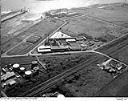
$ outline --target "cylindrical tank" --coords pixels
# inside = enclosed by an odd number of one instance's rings
[[[34,75],[38,75],[39,73],[39,66],[37,66],[33,68],[33,73]]]
[[[32,76],[32,71],[25,71],[25,77],[26,79],[30,79]]]
[[[20,68],[20,72],[18,72],[22,75],[25,74],[25,69],[26,71],[25,67],[20,67],[19,70]]]
[[[15,64],[13,65],[13,69],[15,72],[19,72],[19,70],[20,64]]]
[[[32,69],[37,66],[38,66],[38,62],[36,61],[32,61],[31,68]]]

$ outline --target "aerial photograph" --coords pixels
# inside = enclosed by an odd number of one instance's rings
[[[128,0],[0,0],[1,12],[1,24],[0,28],[1,34],[1,59],[0,63],[1,73],[1,97],[37,97],[46,98],[53,97],[55,98],[62,97],[60,98],[71,97],[128,97]]]

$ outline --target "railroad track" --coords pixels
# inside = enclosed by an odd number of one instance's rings
[[[97,59],[92,61],[93,58],[94,60],[94,56],[89,56],[85,59],[88,60],[86,62],[84,61],[78,65],[68,70],[67,70],[64,72],[48,80],[47,81],[40,84],[28,91],[21,95],[19,96],[34,96],[38,95],[38,93],[43,91],[52,86],[56,84],[54,83],[56,83],[61,80],[70,75],[73,73],[74,73],[81,69],[87,65],[88,65],[93,62],[97,61],[99,58],[97,58]],[[79,67],[81,68],[78,68]]]
[[[87,61],[82,62],[82,63],[66,71],[52,78],[45,82],[40,84],[28,91],[21,95],[19,96],[36,96],[41,92],[45,92],[45,90],[51,87],[52,86],[53,86],[59,81],[74,73],[88,65],[95,62],[96,61],[100,59],[101,58],[96,58],[96,60],[93,56],[89,58],[88,57]],[[121,39],[119,39],[109,44],[107,44],[107,46],[103,46],[103,49],[102,47],[99,49],[106,51],[105,53],[112,54],[118,51],[118,48],[121,49],[121,47],[125,47],[128,43],[127,44],[128,40],[127,42],[128,38],[128,35],[123,36],[125,37],[121,37]],[[115,47],[115,44],[117,48],[115,48],[112,50],[109,49],[113,48],[113,44]],[[104,50],[104,48],[105,48],[107,47],[107,49]],[[110,51],[107,51],[108,50]]]

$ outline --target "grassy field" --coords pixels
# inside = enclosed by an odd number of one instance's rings
[[[116,24],[124,27],[128,28],[128,6],[126,3],[125,5],[119,4],[113,4],[109,5],[105,4],[107,5],[99,5],[93,6],[89,8],[77,8],[71,10],[77,12],[81,13],[80,12],[86,15],[88,15],[102,19]],[[99,7],[103,7],[104,8],[99,8]]]
[[[63,86],[59,88],[62,90],[66,90],[65,89],[69,92],[66,93],[70,92],[71,95],[70,96],[80,97],[94,96],[95,93],[108,83],[113,79],[112,75],[102,70],[98,67],[97,68],[96,64],[102,62],[108,58],[105,57],[101,57],[101,59],[92,64],[88,65],[90,66],[85,66],[85,68],[81,69],[83,70],[78,71],[72,75],[66,78],[67,83],[64,84],[66,85],[61,85]],[[66,96],[68,96],[70,95],[66,94]]]
[[[12,39],[5,43],[1,45],[2,53],[6,52],[7,50],[13,47],[24,40],[25,38],[33,34],[36,35],[40,35],[42,38],[43,39],[48,35],[50,34],[62,24],[63,24],[63,22],[59,20],[49,19],[45,19],[47,20],[43,20],[35,25],[31,27],[27,30],[26,31],[19,34]],[[15,51],[15,49],[11,50],[14,51]],[[26,42],[25,44],[27,44]],[[11,53],[13,53],[12,51]]]
[[[127,97],[128,95],[128,86],[127,88],[128,84],[128,78],[127,80],[128,76],[128,71],[125,71],[124,73],[119,76],[119,77],[115,79],[111,82],[105,87],[98,92],[97,92],[96,96],[109,97],[117,97],[115,96],[120,97]]]
[[[96,19],[85,17],[87,16],[82,16],[84,17],[81,17],[70,20],[69,24],[68,24],[62,28],[62,31],[66,33],[67,33],[72,36],[82,36],[80,35],[87,37],[85,36],[89,36],[93,38],[99,38],[106,39],[104,40],[110,41],[124,34],[126,34],[126,33],[128,30],[122,29],[124,28],[114,26],[111,24],[106,23],[101,21],[97,21]]]
[[[128,34],[126,34],[126,35],[119,39],[115,41],[114,41],[111,43],[96,50],[97,51],[101,52],[102,53],[107,54],[107,55],[112,57],[127,64],[128,64],[128,54],[127,56],[128,52]]]
[[[113,57],[118,60],[123,62],[128,65],[128,45],[122,48],[117,52],[116,53],[111,55]]]

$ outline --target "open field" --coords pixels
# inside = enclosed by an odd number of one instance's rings
[[[114,26],[111,24],[96,20],[95,18],[91,18],[84,16],[70,20],[69,24],[68,24],[62,28],[62,32],[64,32],[72,36],[83,36],[88,37],[88,36],[92,38],[97,38],[97,39],[99,38],[103,40],[106,40],[107,42],[112,40],[124,34],[126,34],[127,31],[128,33],[128,30],[124,29],[120,27]]]
[[[128,54],[127,56],[128,52],[128,34],[127,34],[118,40],[116,40],[111,43],[96,50],[97,51],[101,52],[102,53],[107,54],[107,55],[112,57],[127,64],[128,64]]]
[[[17,63],[22,64],[27,64],[32,63],[30,62],[36,60],[36,58],[31,56],[24,56],[22,57],[9,57],[1,58],[1,62],[0,60],[1,64],[1,67],[4,67],[5,65]]]
[[[108,73],[102,70],[99,67],[98,68],[94,62],[93,64],[91,64],[88,66],[84,68],[80,71],[71,76],[70,76],[66,78],[67,82],[66,84],[59,88],[62,90],[66,90],[65,89],[69,92],[70,92],[71,95],[67,95],[66,93],[66,96],[84,97],[89,96],[87,97],[92,96],[94,96],[95,93],[105,85],[110,82],[113,78],[112,75],[111,75]],[[106,58],[100,58],[104,60]]]
[[[63,24],[63,22],[59,20],[49,19],[45,19],[47,20],[43,20],[40,22],[31,27],[27,30],[19,34],[12,39],[1,45],[2,53],[6,52],[7,50],[13,47],[24,40],[25,38],[33,34],[36,35],[40,35],[42,38],[42,40],[50,34],[62,24]],[[13,51],[16,49],[14,48],[15,49],[11,51]],[[27,44],[26,42],[25,44]]]
[[[72,9],[72,11],[82,13],[86,15],[92,16],[98,18],[102,19],[103,20],[108,21],[121,26],[128,28],[128,6],[126,3],[125,5],[121,4],[113,4],[109,5],[100,5],[94,6],[87,8],[82,7],[84,8],[78,8]],[[101,7],[103,8],[100,8]]]
[[[128,71],[126,71],[117,78],[112,81],[102,89],[98,92],[97,92],[96,96],[112,97],[118,96],[119,97],[127,97],[128,95]]]
[[[109,56],[111,56],[118,60],[122,61],[123,62],[128,65],[128,45],[122,48],[116,53],[112,55]]]
[[[1,23],[1,37],[4,39],[5,35],[6,37],[7,38],[7,35],[9,39],[9,35],[12,36],[16,36],[12,33],[23,28],[33,22],[22,22],[21,19],[24,18],[25,15],[27,15],[27,13],[20,15],[8,20]],[[5,40],[6,41],[8,39],[4,40],[2,40],[3,44]]]

